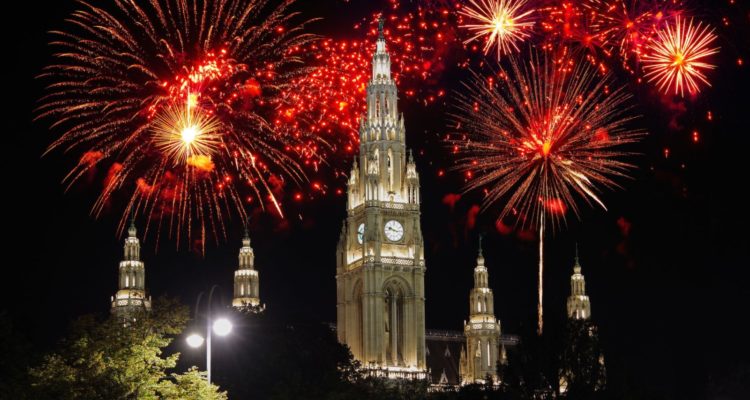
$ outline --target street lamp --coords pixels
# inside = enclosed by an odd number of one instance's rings
[[[230,320],[224,317],[219,317],[214,321],[212,318],[212,300],[214,291],[219,285],[213,285],[210,290],[208,300],[206,318],[206,352],[207,380],[210,386],[211,382],[211,367],[212,361],[211,354],[212,332],[221,337],[227,336],[231,331],[233,326]],[[198,333],[191,333],[186,339],[187,344],[193,348],[198,348],[202,346],[204,342],[203,336]],[[197,321],[199,307],[203,292],[198,295],[195,311]]]
[[[213,332],[222,337],[227,335],[231,332],[232,328],[232,324],[228,319],[224,318],[220,318],[213,322]]]
[[[190,335],[186,338],[186,340],[188,345],[193,348],[198,348],[202,346],[204,342],[204,338],[200,334],[194,333]]]

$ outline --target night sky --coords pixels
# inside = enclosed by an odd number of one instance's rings
[[[668,105],[646,84],[634,89],[642,124],[650,133],[637,147],[635,179],[621,182],[625,189],[604,194],[609,211],[585,208],[580,220],[570,217],[567,226],[546,239],[545,311],[547,328],[553,332],[563,321],[576,242],[578,246],[595,323],[599,324],[611,379],[658,394],[687,396],[701,391],[711,378],[722,377],[750,362],[748,347],[748,270],[747,163],[750,78],[750,16],[746,5],[727,6],[728,0],[713,4],[692,2],[696,14],[717,27],[728,14],[734,25],[717,29],[721,52],[715,59],[720,68],[709,73],[712,85],[695,98]],[[21,26],[6,34],[4,58],[6,136],[4,197],[6,229],[2,308],[39,351],[50,348],[63,335],[70,320],[85,313],[106,313],[117,282],[117,265],[122,256],[122,239],[116,230],[121,208],[114,206],[96,220],[89,213],[101,184],[95,181],[78,183],[66,193],[61,181],[76,159],[57,151],[42,157],[43,151],[58,133],[49,131],[47,122],[33,122],[33,110],[44,83],[33,78],[50,61],[47,30],[63,26],[63,19],[75,6],[72,1],[20,2],[4,17]],[[535,330],[537,241],[522,233],[500,234],[494,227],[497,208],[475,216],[472,210],[481,200],[472,193],[449,205],[463,184],[459,176],[438,177],[438,170],[450,167],[451,157],[439,140],[445,129],[444,108],[402,103],[407,129],[407,145],[414,150],[422,185],[422,228],[426,244],[427,328],[460,330],[467,315],[478,233],[485,233],[485,253],[497,310],[504,332],[528,337]],[[303,319],[335,322],[335,250],[345,209],[345,196],[329,195],[286,206],[286,220],[269,213],[256,213],[251,222],[251,237],[260,276],[261,300],[289,320]],[[231,282],[242,230],[238,220],[229,221],[231,236],[227,242],[207,243],[205,256],[163,241],[157,250],[149,240],[143,246],[147,288],[153,296],[170,294],[192,304],[198,293],[216,282],[222,286],[225,299],[231,298]],[[386,5],[384,1],[326,1],[309,2],[303,11],[326,18],[311,28],[321,33],[346,37],[351,25]],[[440,83],[453,91],[465,72],[447,71]],[[690,132],[700,130],[700,141],[693,143]],[[332,187],[343,187],[342,181],[329,180]],[[737,57],[744,58],[744,67],[737,66]],[[705,121],[708,110],[714,121]]]

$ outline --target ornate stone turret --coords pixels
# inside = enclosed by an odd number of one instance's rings
[[[397,87],[391,76],[391,60],[386,48],[384,22],[381,18],[378,26],[379,32],[372,64],[372,77],[368,84],[366,94],[367,111],[361,120],[359,154],[352,167],[347,190],[347,218],[342,229],[337,251],[337,333],[339,341],[349,346],[353,355],[371,375],[399,378],[426,378],[425,318],[424,313],[424,276],[425,270],[423,240],[420,225],[419,177],[413,157],[407,158],[404,120],[398,109]]]
[[[129,319],[134,312],[151,309],[151,299],[146,297],[145,288],[145,266],[140,257],[140,244],[136,234],[135,220],[131,217],[131,223],[128,230],[128,236],[125,240],[124,247],[124,258],[119,265],[119,276],[118,285],[119,289],[111,299],[111,312],[116,315],[125,319]]]
[[[576,254],[575,258],[574,271],[571,277],[571,293],[567,301],[567,313],[569,319],[588,320],[591,315],[591,307],[589,298],[586,294],[585,285],[585,279],[581,272],[581,266],[579,262],[578,250],[576,245]]]
[[[254,269],[254,252],[250,244],[249,230],[246,228],[242,242],[242,246],[239,252],[239,265],[234,274],[234,286],[232,306],[236,308],[256,307],[260,306],[259,291],[259,278],[258,271]]]
[[[419,176],[416,170],[416,166],[411,149],[410,148],[408,161],[406,167],[407,200],[408,204],[420,204],[420,189]]]
[[[469,322],[464,324],[464,333],[466,337],[466,351],[462,353],[462,358],[460,364],[462,384],[484,383],[489,375],[494,382],[498,382],[497,365],[500,355],[504,353],[500,351],[500,336],[501,332],[500,323],[494,315],[494,306],[493,293],[488,284],[488,272],[485,266],[485,260],[482,253],[480,236],[477,264],[474,270],[474,287],[470,293],[470,315]]]

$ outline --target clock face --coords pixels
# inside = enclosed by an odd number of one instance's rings
[[[357,240],[359,244],[362,244],[363,242],[364,233],[365,227],[363,222],[362,224],[360,224],[357,230]]]
[[[403,236],[404,231],[403,230],[403,226],[397,220],[391,220],[386,223],[384,231],[387,238],[391,241],[399,241]]]

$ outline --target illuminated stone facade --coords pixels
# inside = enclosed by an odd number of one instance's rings
[[[250,244],[249,232],[246,229],[242,242],[242,246],[239,252],[239,265],[234,274],[234,281],[232,306],[236,308],[256,307],[260,307],[259,288],[259,278],[258,271],[254,269],[254,252]]]
[[[146,297],[145,288],[145,266],[140,257],[140,244],[136,235],[137,231],[133,220],[131,224],[128,230],[128,236],[125,240],[124,247],[124,258],[119,265],[119,274],[118,287],[119,289],[111,299],[111,312],[116,315],[125,319],[131,318],[135,311],[151,310],[151,299]]]
[[[461,384],[484,383],[489,376],[493,382],[498,382],[497,365],[499,360],[504,362],[504,351],[500,339],[501,331],[500,322],[495,318],[493,293],[489,286],[488,272],[482,252],[480,239],[479,254],[477,260],[477,264],[474,270],[474,287],[470,293],[470,312],[469,321],[464,323],[464,333],[466,340],[466,348],[462,350],[460,362]]]
[[[397,378],[426,378],[425,347],[424,275],[425,269],[422,233],[420,226],[419,178],[413,158],[406,148],[404,120],[397,107],[397,88],[391,76],[390,59],[383,34],[382,20],[372,66],[372,78],[367,87],[367,112],[362,119],[360,129],[360,153],[353,165],[348,183],[347,217],[343,225],[337,250],[337,333],[339,341],[349,346],[355,358],[373,375]]]

